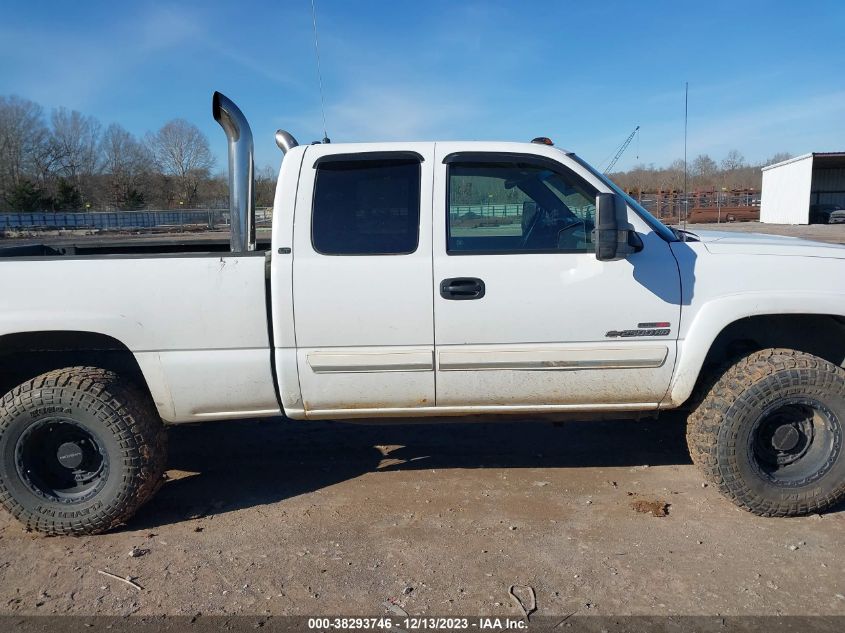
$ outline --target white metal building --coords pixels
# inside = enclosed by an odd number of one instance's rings
[[[813,152],[762,168],[762,184],[760,218],[760,222],[786,224],[809,224],[810,205],[821,204],[838,204],[845,207],[845,152]]]

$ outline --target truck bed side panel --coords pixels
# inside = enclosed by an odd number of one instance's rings
[[[4,289],[0,303],[0,336],[20,332],[73,331],[105,334],[121,342],[136,356],[162,418],[170,422],[267,415],[280,410],[272,383],[265,291],[264,256],[259,252],[248,255],[193,254],[182,256],[128,256],[13,259],[0,263],[0,283]]]

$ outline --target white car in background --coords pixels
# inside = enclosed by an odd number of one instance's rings
[[[845,223],[845,208],[836,204],[817,204],[810,207],[810,223],[817,224],[830,224]]]

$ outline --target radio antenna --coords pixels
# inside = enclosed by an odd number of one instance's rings
[[[315,0],[311,0],[312,16],[314,36],[315,54],[319,88],[321,106],[321,110],[324,132],[323,143],[331,143],[327,133],[324,96],[319,50],[318,35],[316,11]]]
[[[684,130],[684,213],[682,225],[682,230],[686,231],[687,218],[688,214],[688,203],[687,180],[688,169],[687,164],[687,147],[688,125],[688,82],[685,82],[685,107]],[[685,232],[683,241],[686,241]]]

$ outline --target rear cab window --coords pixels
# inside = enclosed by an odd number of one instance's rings
[[[312,244],[316,252],[326,255],[401,255],[416,252],[419,240],[421,169],[420,159],[406,155],[374,158],[354,156],[350,158],[327,157],[317,163],[312,215]]]

